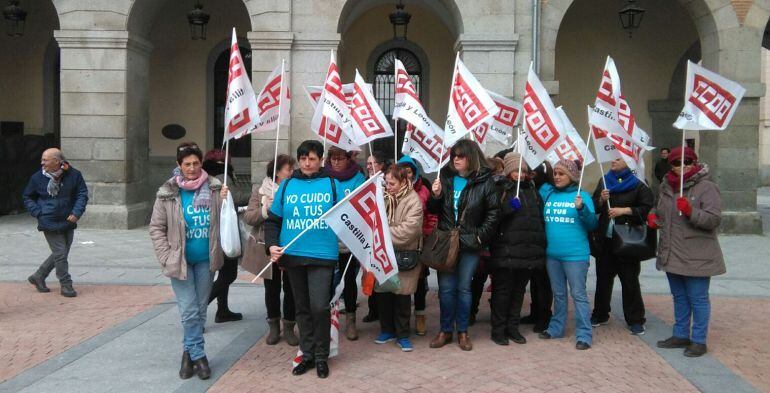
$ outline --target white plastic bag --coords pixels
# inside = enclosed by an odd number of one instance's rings
[[[220,215],[220,238],[221,246],[225,255],[231,258],[235,258],[241,255],[241,244],[237,213],[232,198],[232,194],[228,192],[227,197],[222,204]]]

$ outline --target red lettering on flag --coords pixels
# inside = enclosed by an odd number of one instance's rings
[[[500,110],[497,115],[494,116],[495,120],[509,127],[513,127],[515,121],[519,114],[519,110],[515,108],[505,105],[499,102],[495,101]]]
[[[535,141],[544,151],[548,151],[553,144],[559,139],[559,132],[554,125],[545,108],[534,90],[528,82],[525,89],[525,95],[523,104],[525,116],[524,120],[531,135]]]
[[[354,88],[354,93],[349,96],[346,95],[353,119],[363,131],[366,136],[370,137],[374,135],[386,133],[385,129],[376,117],[371,107],[359,85],[355,83]]]
[[[338,69],[335,63],[331,63],[328,70],[326,80],[324,86],[324,90],[328,93],[332,94],[343,102],[346,102],[345,97],[343,93],[342,83],[340,77]]]
[[[696,73],[694,76],[694,89],[688,100],[702,111],[718,127],[722,128],[730,111],[735,104],[736,99],[731,93],[702,75]]]
[[[613,82],[608,71],[605,70],[603,74],[597,94],[597,99],[603,101],[609,105],[614,106],[616,105],[616,101],[612,93],[613,88],[612,85]]]
[[[246,125],[251,121],[248,108],[245,108],[242,112],[235,116],[228,125],[228,134],[234,134],[240,130],[240,128]]]
[[[415,99],[419,101],[419,98],[415,87],[410,76],[402,69],[397,69],[396,76],[396,85],[395,89],[396,94],[402,93],[407,94]]]
[[[240,60],[238,44],[236,42],[231,48],[230,57],[229,68],[228,87],[232,81],[232,80],[242,75],[244,68]]]
[[[584,162],[584,158],[572,141],[568,136],[564,141],[556,146],[554,150],[557,156],[561,159],[574,160],[579,160],[581,163]]]
[[[488,116],[488,111],[482,104],[480,99],[470,87],[459,72],[456,73],[455,82],[452,91],[452,101],[457,112],[466,129],[471,129],[478,125],[479,121]]]
[[[430,137],[421,130],[414,127],[411,123],[407,123],[407,126],[405,134],[405,138],[415,142],[427,154],[436,162],[443,163],[450,155],[450,149],[444,149],[444,154],[443,159],[440,160],[443,140],[437,135]]]
[[[350,203],[370,228],[374,235],[372,251],[372,257],[380,266],[385,274],[390,273],[394,268],[387,254],[387,249],[384,240],[383,226],[376,200],[376,184],[370,183],[366,188],[362,189],[350,198]]]
[[[281,77],[280,75],[269,82],[262,94],[258,98],[258,107],[263,114],[267,111],[279,105],[279,99],[281,87]]]

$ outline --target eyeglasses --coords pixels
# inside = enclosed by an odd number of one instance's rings
[[[675,160],[671,162],[671,165],[674,167],[678,167],[682,166],[682,161],[680,160]],[[687,166],[693,165],[694,161],[690,159],[685,159],[684,161],[684,165]]]
[[[333,156],[335,157],[330,157],[330,161],[346,161],[348,158],[345,156]]]

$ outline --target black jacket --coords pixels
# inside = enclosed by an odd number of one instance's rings
[[[70,229],[75,229],[77,225],[66,220],[70,213],[79,218],[84,214],[88,199],[88,190],[82,174],[75,168],[68,166],[60,177],[60,189],[56,197],[48,195],[47,186],[50,180],[39,170],[32,175],[23,193],[23,198],[25,206],[32,216],[38,219],[38,231],[64,232]]]
[[[619,207],[630,207],[632,211],[632,215],[626,215],[615,218],[615,224],[623,224],[630,223],[634,225],[646,225],[646,219],[648,214],[653,207],[655,198],[649,187],[640,181],[634,189],[621,193],[610,193],[610,206],[614,208]],[[609,223],[609,215],[606,201],[601,203],[601,193],[603,189],[603,182],[600,180],[594,192],[592,197],[594,205],[599,216],[599,223],[597,229],[592,235],[593,239],[592,246],[597,247],[595,251],[601,252],[601,247],[609,244],[609,238],[606,237],[607,228]]]
[[[654,174],[656,178],[659,182],[663,182],[663,178],[667,172],[671,170],[671,165],[669,164],[667,159],[661,159],[656,162],[654,169]]]
[[[464,221],[460,223],[460,250],[465,251],[479,251],[489,244],[495,234],[498,221],[499,209],[499,200],[490,169],[484,167],[478,172],[470,175],[466,186],[460,195],[458,206],[458,220],[462,217],[464,209]],[[437,199],[431,194],[427,206],[429,212],[439,216],[437,228],[443,230],[450,230],[457,225],[453,205],[453,179],[457,173],[446,167],[441,173],[442,194]]]
[[[509,205],[509,200],[515,196],[516,188],[516,182],[505,178],[495,181],[500,192],[500,221],[497,233],[490,245],[491,258],[486,265],[492,269],[504,268],[509,269],[523,269],[544,268],[546,260],[546,240],[543,211],[544,203],[533,182],[527,181],[521,183],[519,194],[521,208],[514,212]]]

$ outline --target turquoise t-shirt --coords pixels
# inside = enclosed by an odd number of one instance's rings
[[[209,262],[209,238],[210,216],[210,208],[194,208],[193,203],[194,195],[194,191],[180,189],[180,193],[183,211],[186,226],[185,237],[185,258],[187,262],[191,264]]]
[[[345,196],[346,196],[365,182],[366,180],[365,176],[361,172],[357,172],[354,176],[347,180],[343,181],[339,181]]]
[[[462,192],[466,186],[468,182],[467,178],[462,177],[456,174],[453,179],[453,204],[455,216],[456,221],[458,218],[458,213],[460,197]]]
[[[544,215],[547,243],[546,256],[565,262],[579,262],[588,261],[590,257],[590,251],[588,239],[588,233],[596,228],[598,224],[593,203],[590,195],[581,189],[580,193],[583,199],[583,208],[578,211],[575,207],[574,202],[578,189],[574,184],[560,191],[550,184],[546,183],[540,189],[540,193],[544,201]]]
[[[282,218],[282,225],[278,243],[282,247],[290,242],[317,218],[321,216],[333,206],[335,200],[339,201],[343,199],[342,188],[339,182],[328,177],[321,177],[312,179],[306,179],[294,178],[281,182],[270,212]],[[322,219],[314,228],[305,233],[301,239],[293,244],[285,251],[287,255],[337,261],[339,253],[338,238],[334,232]],[[331,181],[334,181],[337,194],[336,199],[332,195]]]

